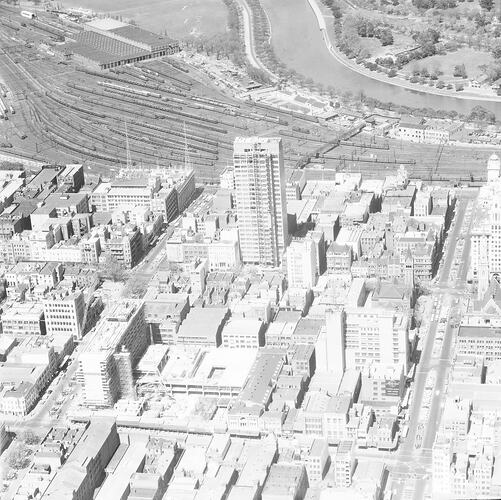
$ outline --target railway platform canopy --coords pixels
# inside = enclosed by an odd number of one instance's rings
[[[100,70],[112,69],[116,67],[172,54],[179,51],[179,43],[167,36],[159,35],[113,19],[107,18],[103,19],[97,19],[85,24],[83,30],[75,36],[73,41],[68,41],[56,50],[63,59],[72,60],[87,67]]]

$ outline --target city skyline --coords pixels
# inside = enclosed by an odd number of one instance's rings
[[[501,126],[498,122],[501,54],[495,4],[487,0],[460,5],[418,0],[368,4],[330,0],[213,0],[167,4],[82,1],[84,8],[33,2],[0,0],[0,468],[0,500],[429,500],[501,499]]]

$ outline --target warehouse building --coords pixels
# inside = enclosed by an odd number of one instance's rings
[[[105,19],[97,19],[86,24],[83,31],[78,34],[72,42],[68,42],[60,46],[58,50],[60,56],[64,59],[71,60],[95,70],[104,70],[142,61],[173,54],[180,51],[178,42],[166,36],[156,34],[116,20],[107,18]]]

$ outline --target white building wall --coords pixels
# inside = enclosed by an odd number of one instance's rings
[[[280,264],[287,242],[288,234],[283,154],[281,138],[263,138],[253,137],[251,138],[236,138],[234,145],[234,168],[236,193],[236,203],[242,260],[246,263],[253,263],[276,266]]]

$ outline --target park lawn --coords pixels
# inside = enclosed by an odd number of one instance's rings
[[[360,37],[360,43],[361,47],[367,49],[371,55],[371,58],[375,58],[380,56],[384,54],[386,47],[382,47],[381,43],[376,37],[368,38]]]
[[[394,33],[394,42],[392,45],[382,46],[380,42],[377,40],[377,45],[374,45],[374,49],[370,51],[373,59],[380,57],[392,56],[406,50],[413,48],[416,44],[413,39],[409,36],[398,33]]]
[[[472,2],[468,2],[464,2],[458,3],[457,7],[453,9],[449,10],[452,12],[457,12],[461,14],[462,15],[467,15],[465,14],[473,13],[482,12],[482,10],[480,6],[478,1]]]
[[[184,38],[190,35],[205,35],[209,36],[226,31],[228,11],[222,0],[143,0],[139,2],[135,0],[62,0],[61,3],[66,7],[82,7],[113,16],[122,16],[123,20],[132,19],[142,28],[159,33],[167,32],[167,34],[175,38]]]
[[[464,64],[467,72],[468,79],[475,79],[481,77],[483,73],[479,66],[492,64],[492,55],[487,52],[479,51],[469,48],[462,48],[454,52],[449,53],[445,55],[435,55],[416,61],[412,61],[403,67],[403,71],[410,74],[415,67],[421,68],[426,67],[430,72],[436,69],[440,69],[443,73],[443,78],[453,78],[454,67],[459,64]]]

